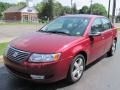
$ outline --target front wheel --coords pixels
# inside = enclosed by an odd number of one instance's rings
[[[74,83],[78,81],[81,77],[83,74],[83,73],[85,66],[85,59],[83,55],[80,54],[76,56],[73,60],[70,66],[70,68],[68,74],[67,79],[70,83]]]
[[[110,49],[107,53],[108,58],[109,56],[113,56],[116,50],[116,40],[113,40],[113,41],[112,45]]]

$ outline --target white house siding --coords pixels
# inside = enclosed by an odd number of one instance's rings
[[[20,11],[22,14],[21,18],[22,16],[22,21],[24,21],[37,22],[38,20],[37,13],[38,13],[35,8],[31,7],[33,8],[26,7],[20,10]]]
[[[21,8],[20,12],[23,12],[26,13],[24,12],[29,13],[38,13],[36,9],[31,7],[32,8],[26,7],[22,9]],[[30,10],[30,11],[29,12],[29,10]]]

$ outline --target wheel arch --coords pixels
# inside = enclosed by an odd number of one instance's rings
[[[116,37],[113,39],[117,41],[117,37]]]
[[[88,57],[87,52],[83,51],[79,51],[76,55],[81,54],[84,56],[85,60],[85,65],[87,62]]]

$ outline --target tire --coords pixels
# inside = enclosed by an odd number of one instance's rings
[[[74,83],[78,81],[82,76],[85,68],[85,59],[83,55],[81,54],[78,55],[73,58],[75,59],[73,59],[69,69],[67,77],[67,81],[70,83]]]
[[[107,53],[107,55],[108,57],[113,56],[116,50],[116,40],[113,40],[113,41],[112,45],[110,49]]]

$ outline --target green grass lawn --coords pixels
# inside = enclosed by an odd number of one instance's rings
[[[0,43],[0,55],[3,55],[4,51],[8,44],[9,43]]]

